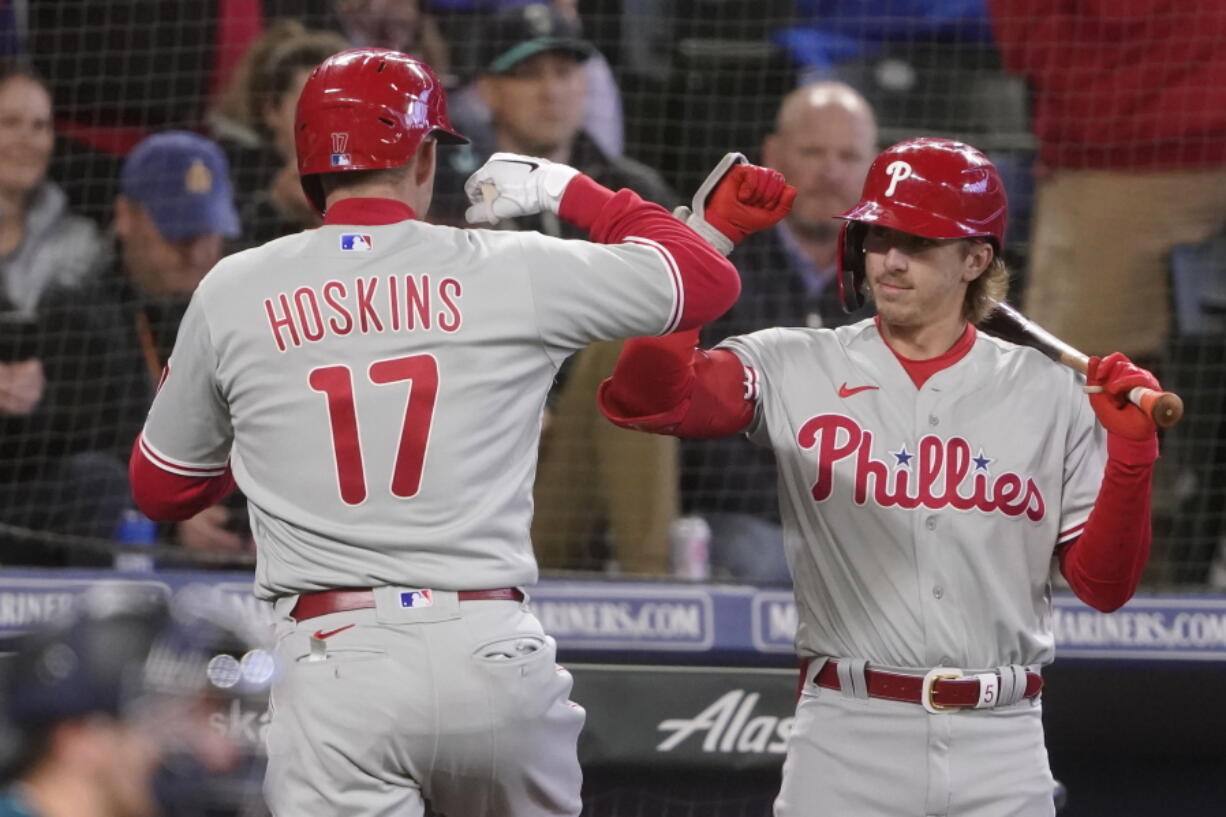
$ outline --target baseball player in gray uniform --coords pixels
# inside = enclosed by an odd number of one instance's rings
[[[734,267],[685,224],[626,189],[615,194],[568,167],[529,157],[498,153],[469,180],[470,220],[492,220],[545,210],[587,229],[594,242],[563,241],[532,233],[456,229],[421,222],[432,195],[436,143],[464,141],[448,122],[444,91],[429,66],[396,52],[362,48],[333,56],[314,70],[296,109],[297,158],[304,192],[325,217],[323,226],[226,258],[205,277],[184,316],[169,366],[130,461],[134,494],[142,510],[157,519],[184,519],[239,486],[248,498],[258,554],[254,591],[277,611],[280,676],[274,685],[266,795],[274,815],[412,816],[431,810],[452,817],[527,817],[579,814],[581,777],[575,747],[585,712],[568,699],[572,678],[555,664],[555,646],[527,607],[522,588],[538,579],[528,533],[541,412],[553,376],[566,356],[592,341],[692,328],[726,310],[739,290]],[[773,221],[786,215],[787,187],[774,171],[742,166],[725,172],[710,199],[718,212],[702,224],[736,241],[741,219]]]
[[[1153,422],[1125,399],[1133,386],[1158,387],[1154,377],[1118,354],[1092,360],[1087,381],[1036,352],[981,334],[974,326],[1005,293],[1008,275],[1000,259],[1007,205],[1001,178],[986,157],[968,145],[945,140],[915,138],[886,149],[870,168],[860,203],[843,215],[839,268],[845,308],[856,308],[868,292],[878,317],[834,330],[774,328],[727,340],[713,351],[695,350],[696,331],[628,342],[600,397],[604,413],[620,425],[682,436],[711,437],[741,432],[776,452],[786,546],[799,616],[796,646],[802,661],[801,691],[775,815],[957,815],[963,817],[1052,814],[1053,782],[1045,751],[1040,705],[1041,667],[1053,659],[1049,577],[1053,555],[1078,597],[1108,612],[1131,597],[1149,552],[1151,475],[1158,449]]]

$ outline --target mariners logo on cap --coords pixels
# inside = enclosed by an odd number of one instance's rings
[[[400,592],[400,603],[403,608],[419,608],[432,606],[433,602],[432,594],[432,590],[428,589],[419,589]]]
[[[551,33],[553,23],[547,6],[542,3],[537,3],[525,7],[523,13],[524,19],[532,31],[534,37],[544,37]]]
[[[213,188],[213,178],[211,173],[200,158],[193,160],[185,174],[184,187],[187,192],[198,194],[208,194]]]
[[[343,167],[350,166],[352,162],[350,155],[347,151],[347,147],[349,136],[348,132],[333,132],[331,135],[332,151],[331,156],[331,167]]]
[[[366,252],[371,251],[373,247],[371,234],[349,233],[345,233],[340,236],[340,249],[343,251],[355,251]]]

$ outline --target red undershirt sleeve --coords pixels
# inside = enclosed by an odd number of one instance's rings
[[[236,487],[229,465],[221,475],[209,477],[188,477],[164,470],[146,456],[142,450],[138,439],[133,448],[129,463],[129,475],[133,498],[137,507],[149,518],[158,521],[183,521],[219,502],[232,492]]]
[[[598,405],[607,418],[617,425],[642,431],[687,438],[711,438],[727,436],[746,430],[752,421],[756,404],[747,397],[744,366],[732,352],[723,349],[703,350],[695,349],[698,333],[697,329],[657,338],[637,338],[626,341],[611,376],[598,389]]]
[[[1079,599],[1104,613],[1116,610],[1129,600],[1135,591],[1149,556],[1152,534],[1150,515],[1153,465],[1158,455],[1158,440],[1136,441],[1108,433],[1108,457],[1099,493],[1082,534],[1058,552],[1061,572]]]
[[[682,310],[677,329],[695,328],[713,320],[731,308],[740,292],[739,276],[734,266],[692,230],[662,207],[645,201],[632,191],[624,189],[615,193],[582,174],[571,181],[564,193],[558,215],[564,220],[587,231],[593,243],[618,244],[631,237],[648,239],[660,245],[675,261],[682,283]]]

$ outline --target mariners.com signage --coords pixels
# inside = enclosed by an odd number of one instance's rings
[[[1170,660],[1226,660],[1226,598],[1165,598],[1143,597],[1133,599],[1123,609],[1111,614],[1102,614],[1070,599],[1057,599],[1052,614],[1057,647],[1057,660],[1062,657],[1121,658],[1156,658]]]
[[[792,643],[798,619],[790,591],[735,586],[605,582],[545,582],[531,589],[531,605],[561,648],[563,659],[575,677],[574,697],[588,712],[579,750],[584,764],[741,770],[774,769],[781,763],[793,723],[796,683]],[[1142,659],[1149,661],[1226,661],[1226,597],[1146,596],[1133,599],[1124,609],[1109,615],[1093,611],[1066,594],[1055,598],[1052,623],[1057,643],[1057,658]],[[185,571],[132,574],[119,579],[111,572],[7,570],[0,577],[0,635],[15,635],[63,614],[80,592],[103,581],[138,581],[153,593],[170,594],[195,581],[218,586],[226,600],[251,617],[270,616],[269,607],[253,599],[249,575]],[[215,717],[214,727],[257,747],[267,726],[267,713],[244,710],[237,705]],[[627,653],[654,653],[661,665],[630,666],[625,663]],[[602,663],[579,664],[565,655],[568,649]],[[745,667],[753,662],[787,664],[787,669]],[[723,663],[721,668],[679,665]]]
[[[600,649],[708,651],[716,643],[715,610],[716,598],[704,589],[669,586],[647,587],[622,586],[615,583],[603,584],[593,582],[581,587],[561,586],[553,589],[547,585],[532,591],[531,603],[546,632],[554,636],[561,646],[576,649]]]
[[[790,661],[798,616],[790,591],[737,586],[603,581],[580,582],[545,581],[530,590],[532,608],[563,651],[654,652],[717,658],[722,662],[736,662],[739,656],[776,655],[779,662]],[[1054,599],[1052,623],[1057,645],[1057,657],[1170,660],[1226,661],[1226,596],[1140,596],[1113,614],[1098,613],[1065,593]],[[7,570],[0,578],[0,636],[22,632],[56,617],[70,606],[74,597],[92,584],[119,580],[114,573],[101,571]],[[131,574],[123,579],[147,585],[151,592],[170,594],[188,583],[203,582],[217,586],[249,615],[270,617],[270,609],[252,598],[249,575],[183,571]]]

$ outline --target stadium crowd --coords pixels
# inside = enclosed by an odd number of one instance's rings
[[[871,159],[884,144],[935,130],[894,104],[904,30],[866,31],[855,49],[842,51],[818,12],[783,11],[763,33],[760,10],[701,23],[702,2],[686,2],[660,19],[679,46],[669,60],[629,42],[643,9],[667,4],[428,0],[217,0],[186,4],[54,0],[0,15],[0,232],[0,565],[96,565],[111,557],[70,545],[70,537],[108,540],[131,510],[125,465],[195,285],[224,254],[320,224],[297,182],[293,125],[297,95],[316,63],[351,46],[387,46],[432,64],[451,89],[452,118],[473,144],[441,152],[432,221],[463,226],[463,180],[496,150],[543,156],[672,208],[690,196],[693,172],[731,148],[781,172],[799,191],[791,216],[733,253],[744,291],[735,308],[703,333],[705,343],[775,325],[837,326],[866,316],[839,310],[835,280],[836,216],[856,201]],[[1040,0],[987,0],[975,20],[916,20],[948,54],[987,53],[974,75],[996,94],[961,101],[979,109],[957,136],[981,145],[1006,170],[1017,212],[1034,211],[1007,236],[1021,302],[1038,320],[1093,355],[1121,349],[1144,362],[1190,401],[1189,423],[1166,436],[1156,507],[1154,583],[1226,584],[1224,393],[1212,371],[1226,356],[1226,104],[1213,104],[1226,90],[1226,9],[1208,1],[1157,15],[1155,0],[1047,14]],[[590,346],[563,367],[545,412],[532,533],[542,568],[658,575],[683,572],[676,553],[702,538],[713,578],[786,585],[772,454],[739,437],[700,445],[618,429],[600,418],[593,395],[622,348],[615,342]],[[241,496],[158,531],[166,544],[232,554],[236,564],[249,564],[253,545]],[[737,102],[686,108],[721,71],[738,71]],[[1020,120],[1001,114],[985,128],[979,113],[1004,105],[1001,87],[1026,88]],[[498,225],[572,238],[572,229],[546,214]],[[703,78],[701,43],[724,48]],[[725,120],[749,96],[755,103],[750,121]],[[857,70],[880,55],[896,72]],[[738,45],[757,44],[770,58],[753,62]]]

